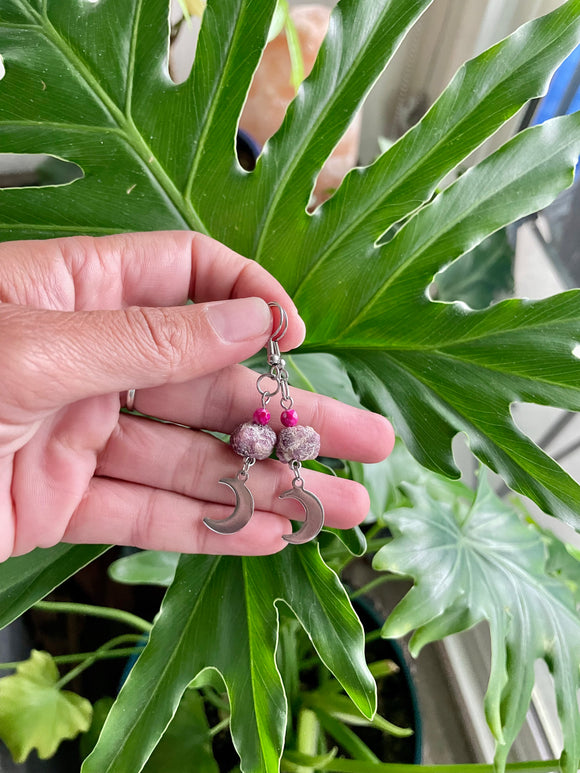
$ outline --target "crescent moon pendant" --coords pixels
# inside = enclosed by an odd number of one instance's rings
[[[322,504],[316,495],[298,486],[296,486],[291,489],[282,493],[280,499],[294,499],[300,502],[304,509],[306,514],[305,522],[298,531],[287,535],[283,535],[283,539],[292,544],[303,544],[315,538],[321,530],[324,524],[324,509]]]
[[[225,478],[218,481],[230,487],[236,496],[236,504],[233,513],[228,517],[224,519],[214,519],[204,518],[204,522],[207,527],[218,534],[227,535],[235,533],[240,530],[248,523],[252,516],[254,511],[254,502],[253,495],[245,485],[243,481],[237,478]]]

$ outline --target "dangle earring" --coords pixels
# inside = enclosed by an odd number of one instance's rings
[[[268,342],[268,361],[271,366],[271,374],[276,379],[281,396],[280,403],[282,410],[280,419],[283,426],[278,435],[276,447],[276,454],[279,460],[288,464],[294,476],[291,488],[280,495],[280,499],[296,499],[305,510],[305,521],[299,530],[282,537],[288,542],[294,544],[302,544],[315,538],[323,527],[324,521],[324,508],[318,497],[304,488],[304,481],[301,475],[302,461],[316,459],[320,449],[320,436],[312,427],[298,424],[298,412],[293,408],[294,402],[289,392],[289,378],[285,362],[281,356],[278,341],[281,336]],[[277,304],[269,304],[278,308],[287,325],[286,312]]]
[[[220,520],[205,518],[204,523],[212,530],[221,534],[231,534],[237,532],[249,522],[254,510],[253,496],[246,486],[250,469],[256,461],[269,458],[275,446],[278,459],[289,464],[294,476],[291,489],[282,493],[279,498],[297,499],[303,507],[306,515],[303,526],[295,533],[283,535],[284,539],[293,544],[302,544],[316,537],[324,524],[324,510],[319,498],[304,488],[304,481],[300,474],[302,461],[317,458],[320,446],[320,437],[312,427],[299,425],[297,412],[293,409],[293,400],[289,392],[289,377],[278,343],[287,331],[288,319],[285,311],[278,303],[272,302],[268,305],[278,310],[280,317],[279,325],[272,334],[267,344],[269,372],[258,377],[256,385],[261,398],[261,407],[254,412],[253,421],[241,424],[234,431],[230,439],[230,443],[234,451],[245,459],[235,478],[224,478],[219,481],[230,487],[236,496],[236,504],[233,512],[228,518]],[[267,408],[268,402],[280,392],[281,417],[282,429],[277,437],[269,425],[271,415]],[[269,379],[275,382],[275,388],[265,388],[264,382]]]

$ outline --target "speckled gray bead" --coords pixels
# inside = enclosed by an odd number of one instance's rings
[[[276,433],[267,425],[263,426],[249,421],[238,426],[234,431],[230,439],[230,443],[234,451],[242,457],[249,457],[261,460],[268,458],[272,452],[276,443]]]
[[[312,427],[303,425],[298,425],[291,427],[285,427],[280,430],[276,447],[276,453],[279,460],[284,462],[301,461],[310,459],[314,459],[318,456],[320,448],[320,436]]]

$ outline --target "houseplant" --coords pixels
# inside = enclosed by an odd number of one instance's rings
[[[275,10],[275,0],[215,0],[207,5],[192,75],[178,86],[167,77],[168,7],[166,0],[2,0],[0,7],[0,149],[4,152],[47,153],[79,164],[85,176],[69,185],[1,191],[0,232],[5,239],[171,228],[201,229],[265,265],[292,292],[308,324],[308,337],[301,352],[339,357],[364,404],[389,415],[413,456],[437,474],[456,478],[450,440],[463,431],[479,459],[547,512],[579,528],[580,487],[515,427],[510,414],[511,402],[524,401],[579,410],[578,356],[580,301],[576,290],[536,303],[508,300],[482,311],[430,301],[425,291],[435,272],[508,223],[542,207],[570,183],[580,148],[580,118],[575,114],[523,132],[444,191],[435,193],[443,178],[530,99],[542,93],[552,70],[580,39],[580,0],[571,0],[465,65],[427,115],[370,167],[353,171],[329,201],[311,215],[305,211],[317,173],[404,35],[431,0],[341,0],[313,70],[251,175],[239,169],[233,148],[238,119]],[[308,631],[320,655],[364,715],[374,712],[374,684],[362,658],[363,634],[339,582],[312,544],[266,559],[183,556],[145,648],[112,709],[95,749],[83,765],[84,772],[139,771],[151,754],[193,678],[221,672],[232,701],[232,733],[244,771],[276,771],[283,743],[287,705],[275,658],[278,635],[277,603],[288,605]],[[488,557],[512,553],[522,543],[525,562],[489,567],[489,585],[508,579],[515,592],[509,614],[496,593],[482,601],[470,595],[473,561],[464,564],[457,598],[448,587],[439,599],[407,549],[412,523],[426,524],[423,513],[431,507],[442,523],[458,523],[448,557],[478,543],[469,528],[494,521],[484,487],[469,509],[426,504],[418,492],[408,491],[418,517],[406,522],[410,509],[389,518],[404,559],[397,559],[396,541],[378,561],[417,576],[417,584],[386,629],[395,634],[419,624],[418,642],[444,636],[487,618],[495,648],[487,711],[498,744],[497,768],[502,771],[508,749],[529,700],[533,660],[544,657],[553,670],[565,740],[562,771],[578,770],[580,725],[575,696],[578,683],[577,658],[580,627],[564,569],[559,578],[548,575],[543,543],[515,526],[497,535]],[[59,546],[9,561],[0,567],[1,623],[8,623],[106,548]],[[542,609],[550,608],[548,636],[520,638],[517,659],[510,619],[525,620],[530,589],[541,590]],[[426,525],[413,533],[415,554],[432,557],[437,535]],[[359,535],[348,533],[341,538],[355,546]]]

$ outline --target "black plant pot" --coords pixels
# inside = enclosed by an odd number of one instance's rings
[[[399,671],[378,682],[378,713],[396,725],[402,727],[410,727],[413,731],[413,735],[406,738],[398,738],[387,736],[376,728],[357,728],[356,732],[384,763],[396,762],[420,765],[422,760],[422,724],[415,684],[401,647],[397,641],[390,639],[377,639],[368,643],[366,647],[366,656],[367,662],[386,659],[392,660],[398,667]],[[357,598],[352,603],[367,633],[381,628],[384,621],[369,599]]]
[[[382,762],[393,763],[422,764],[422,724],[415,684],[401,647],[395,640],[385,639],[378,639],[367,643],[365,650],[367,662],[390,659],[398,666],[398,672],[378,681],[378,712],[387,719],[400,727],[411,728],[414,734],[406,738],[398,738],[388,735],[376,728],[359,726],[351,728]],[[239,760],[227,729],[214,738],[213,751],[220,770],[225,773],[233,769]],[[369,599],[358,598],[353,601],[353,605],[367,633],[380,629],[384,621]],[[217,724],[219,718],[217,713],[210,718],[210,724]],[[336,746],[335,741],[329,737],[328,747]],[[339,755],[349,756],[339,746]]]

